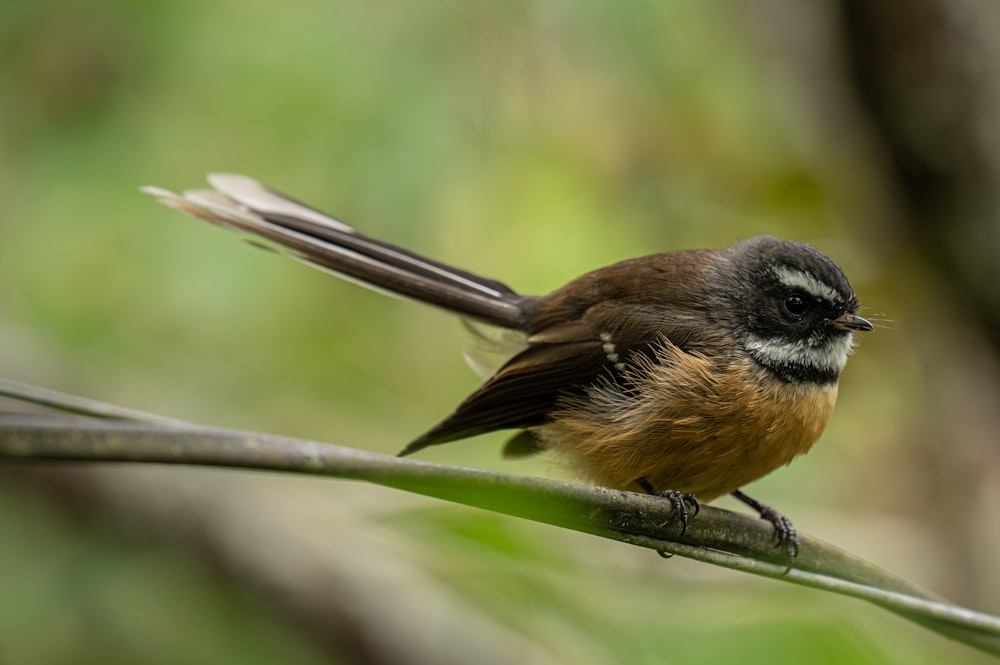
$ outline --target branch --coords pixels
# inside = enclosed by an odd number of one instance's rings
[[[70,415],[0,414],[0,459],[184,464],[301,473],[364,481],[609,538],[734,569],[864,599],[951,638],[1000,656],[1000,619],[946,602],[908,581],[827,543],[804,535],[794,567],[789,570],[769,524],[749,516],[704,505],[683,534],[673,521],[670,503],[645,495],[546,479],[401,459],[344,447],[270,435],[204,427],[42,389],[0,380],[0,395],[52,408]]]

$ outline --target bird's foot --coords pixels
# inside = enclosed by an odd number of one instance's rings
[[[695,495],[669,489],[661,490],[653,487],[646,478],[641,478],[636,483],[649,495],[663,498],[669,501],[673,510],[671,520],[679,517],[681,524],[681,534],[685,534],[690,518],[696,516],[700,510],[700,505]]]
[[[789,559],[789,569],[792,561],[798,556],[800,548],[800,541],[798,533],[790,520],[773,508],[762,503],[738,490],[732,493],[733,496],[758,512],[761,519],[768,521],[774,526],[776,535],[776,547],[784,547]]]

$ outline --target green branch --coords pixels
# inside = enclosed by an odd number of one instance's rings
[[[990,653],[1000,656],[1000,619],[950,604],[908,581],[825,542],[804,535],[794,567],[789,570],[769,524],[746,515],[704,505],[683,534],[672,520],[670,504],[655,497],[565,482],[403,459],[327,444],[262,434],[210,428],[1,380],[0,395],[57,409],[61,415],[0,415],[0,460],[159,463],[214,466],[310,474],[365,481],[609,538],[730,568],[864,599],[947,636]]]

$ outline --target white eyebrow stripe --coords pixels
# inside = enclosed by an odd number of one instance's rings
[[[841,298],[835,290],[808,273],[782,265],[774,267],[774,274],[781,283],[792,289],[799,289],[816,298],[832,303],[838,302]]]

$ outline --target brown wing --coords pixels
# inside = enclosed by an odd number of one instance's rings
[[[683,348],[696,341],[703,325],[689,315],[637,305],[602,303],[582,319],[555,325],[529,338],[529,347],[509,361],[461,404],[449,417],[407,446],[399,455],[407,455],[426,447],[497,430],[527,428],[544,424],[561,398],[581,393],[599,379],[622,381],[620,368],[635,361],[637,353],[654,359],[654,347],[664,336]]]
[[[656,361],[655,347],[664,337],[683,350],[718,341],[718,334],[708,315],[704,294],[707,265],[716,252],[712,250],[691,250],[631,259],[590,272],[550,294],[526,303],[528,348],[509,361],[456,409],[449,417],[405,448],[401,455],[409,454],[425,447],[495,430],[528,428],[544,424],[563,397],[582,394],[599,379],[623,382],[622,368],[635,361],[637,353]]]

